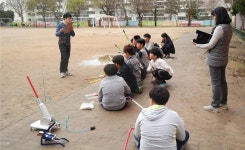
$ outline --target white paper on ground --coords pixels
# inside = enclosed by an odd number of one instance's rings
[[[94,107],[94,101],[89,101],[91,102],[83,102],[80,107],[80,109],[85,110],[92,110]]]

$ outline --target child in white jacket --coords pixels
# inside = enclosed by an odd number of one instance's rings
[[[173,69],[167,64],[167,62],[162,59],[162,54],[159,48],[155,47],[150,51],[150,58],[151,60],[147,69],[147,72],[152,72],[152,73],[155,78],[155,81],[154,79],[153,83],[161,85],[162,84],[166,84],[166,81],[164,80],[168,80],[171,79],[174,73]]]

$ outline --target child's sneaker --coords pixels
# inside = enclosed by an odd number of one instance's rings
[[[219,107],[224,110],[228,110],[228,105],[226,104],[220,104]]]
[[[210,106],[203,106],[203,108],[204,110],[216,113],[220,113],[219,112],[218,108],[212,107],[214,106],[208,105]]]

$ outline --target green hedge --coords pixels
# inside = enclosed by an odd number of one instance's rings
[[[237,29],[235,28],[233,28],[233,32],[239,36],[242,40],[245,40],[245,32]]]

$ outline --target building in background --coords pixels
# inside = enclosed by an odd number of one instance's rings
[[[187,14],[186,12],[192,2],[196,3],[196,8],[198,12],[197,18],[194,18],[193,21],[203,20],[207,20],[207,23],[211,25],[211,21],[208,20],[212,20],[211,14],[211,10],[218,6],[223,6],[229,10],[231,7],[231,3],[227,3],[228,0],[154,0],[153,6],[156,10],[156,17],[157,21],[173,21],[177,25],[179,21],[187,21]],[[130,0],[118,0],[114,7],[115,9],[111,16],[103,14],[101,10],[92,6],[90,0],[86,0],[87,9],[81,11],[79,16],[76,21],[90,21],[89,24],[95,26],[101,26],[101,20],[106,22],[108,20],[114,20],[122,22],[121,25],[125,25],[125,20],[126,20],[124,12],[126,12],[122,8],[122,3],[125,8],[129,21],[136,22],[138,21],[137,16],[131,7]],[[42,22],[43,20],[42,16],[38,15],[33,11],[32,14],[25,12],[24,15],[24,22]],[[145,10],[143,16],[143,20],[150,21],[154,21],[154,14],[152,9],[150,6],[149,10]],[[57,23],[57,20],[51,12],[46,17],[46,22],[54,22],[49,24],[54,27]],[[66,12],[67,10],[66,8],[67,0],[56,0],[57,3],[61,2],[61,7],[60,5],[61,12]],[[20,22],[20,17],[15,12],[14,22]],[[1,0],[0,2],[6,2],[6,0]],[[5,9],[9,9],[7,6]],[[107,25],[109,25],[109,21],[108,21]],[[62,20],[62,18],[59,19]]]

